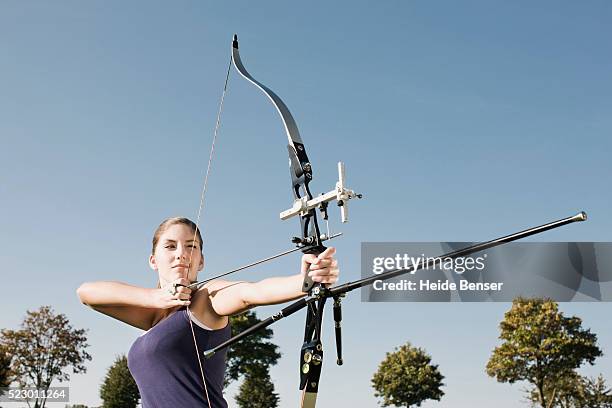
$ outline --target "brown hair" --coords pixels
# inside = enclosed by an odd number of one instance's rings
[[[173,217],[165,220],[158,226],[154,233],[152,243],[152,250],[151,252],[154,256],[156,247],[160,237],[167,229],[173,225],[180,224],[185,225],[191,228],[197,238],[201,251],[203,242],[199,229],[194,222],[187,218],[181,217]]]

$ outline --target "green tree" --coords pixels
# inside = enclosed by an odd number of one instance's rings
[[[115,362],[109,369],[100,390],[100,396],[103,401],[102,408],[133,408],[137,406],[140,396],[137,386],[129,370],[126,356],[123,355],[116,358]]]
[[[607,386],[605,380],[601,375],[596,378],[589,378],[581,376],[575,372],[571,372],[561,378],[557,379],[555,383],[551,384],[547,381],[544,387],[547,403],[549,407],[571,408],[612,408],[612,398],[611,391]],[[539,404],[539,397],[537,389],[534,387],[530,392],[528,398],[535,404]]]
[[[11,366],[12,357],[5,346],[0,345],[0,395],[4,394],[1,387],[8,387],[13,381],[13,376],[10,368]]]
[[[575,407],[581,396],[583,378],[573,370],[562,375],[558,375],[555,377],[546,378],[544,382],[543,391],[545,398],[548,407]],[[528,398],[534,406],[540,404],[540,393],[534,385],[528,391]]]
[[[239,388],[239,392],[235,397],[236,402],[240,408],[278,408],[279,400],[278,394],[274,392],[274,385],[270,377],[268,367],[262,366],[251,366],[244,375],[244,379]]]
[[[513,383],[519,381],[527,381],[535,387],[537,402],[544,408],[551,407],[549,399],[564,387],[561,380],[585,362],[592,364],[602,353],[596,344],[597,336],[586,329],[582,329],[582,320],[576,316],[566,317],[558,310],[557,303],[549,299],[534,299],[518,298],[513,301],[511,309],[506,313],[504,319],[500,324],[500,337],[502,344],[494,349],[486,367],[486,373],[501,382]]]
[[[261,370],[262,367],[267,369],[271,366],[276,364],[281,355],[278,351],[278,347],[269,341],[274,332],[269,328],[265,328],[247,337],[230,348],[227,355],[227,365],[225,379],[225,387],[232,381],[238,380],[241,375],[247,374],[249,370],[254,371]],[[239,315],[230,317],[230,323],[232,327],[232,334],[235,336],[260,321],[254,312],[248,311]]]
[[[579,404],[575,406],[578,408],[612,408],[612,391],[606,384],[605,380],[601,374],[596,378],[589,378],[583,379]]]
[[[371,381],[375,390],[375,396],[383,398],[382,406],[420,406],[423,401],[430,399],[439,401],[444,394],[442,390],[444,376],[439,371],[437,365],[431,364],[431,358],[423,349],[414,347],[409,342],[395,349],[393,353],[386,353],[386,357],[380,364]]]
[[[91,356],[85,351],[86,345],[85,329],[73,329],[67,318],[64,314],[55,314],[51,306],[43,306],[37,311],[28,311],[20,330],[14,330],[2,329],[1,334],[0,344],[7,349],[12,350],[11,371],[20,387],[34,387],[40,390],[47,391],[55,378],[60,382],[70,380],[70,374],[66,372],[67,367],[72,367],[72,373],[86,373],[85,360],[91,360]],[[37,408],[45,405],[46,399],[36,399],[34,407]]]

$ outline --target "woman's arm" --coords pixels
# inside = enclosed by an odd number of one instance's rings
[[[281,277],[269,278],[256,282],[252,282],[240,281],[236,282],[220,280],[213,281],[203,289],[210,299],[210,305],[217,316],[229,316],[237,314],[256,306],[276,304],[293,300],[305,295],[301,290],[303,279],[303,275],[299,274],[288,277]]]
[[[338,272],[337,262],[333,257],[335,248],[329,248],[324,252],[317,256],[311,254],[302,256],[302,269],[301,273],[287,277],[279,277],[269,278],[256,282],[234,282],[217,280],[204,287],[208,294],[212,308],[218,316],[227,316],[239,313],[255,306],[277,304],[297,299],[305,295],[301,290],[305,274],[308,273],[314,281],[325,284],[334,284],[338,278]]]
[[[146,330],[150,329],[156,320],[159,313],[164,309],[189,303],[190,290],[183,287],[177,288],[177,294],[173,295],[165,288],[142,288],[119,282],[109,281],[83,283],[77,290],[77,294],[81,302],[95,310],[136,327]],[[186,280],[180,284],[189,284]]]

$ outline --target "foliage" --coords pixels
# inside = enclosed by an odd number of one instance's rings
[[[592,364],[602,353],[596,344],[597,336],[586,329],[582,329],[582,320],[577,317],[565,317],[558,309],[557,303],[549,299],[534,299],[518,298],[513,301],[511,309],[506,314],[500,325],[502,344],[494,349],[486,367],[487,374],[502,382],[527,381],[535,386],[537,400],[541,407],[546,408],[550,407],[548,396],[559,393],[570,385],[563,385],[563,378],[567,379],[571,372],[586,362]]]
[[[571,403],[579,396],[581,383],[581,377],[574,370],[560,375],[547,377],[544,381],[543,391],[547,405],[548,407],[564,406],[562,407],[573,406]],[[538,405],[540,402],[540,394],[537,387],[533,386],[528,393],[528,398],[534,406]]]
[[[11,369],[10,370],[11,365],[12,357],[8,350],[5,346],[0,345],[0,395],[3,395],[2,387],[8,387],[13,381],[13,375]]]
[[[596,378],[589,378],[581,376],[575,372],[571,372],[561,378],[558,378],[552,385],[549,380],[545,384],[544,391],[549,407],[572,408],[612,408],[612,399],[611,390],[606,386],[605,379],[601,375]],[[529,393],[528,398],[534,405],[539,403],[539,396],[537,388],[533,387]]]
[[[47,391],[55,378],[60,382],[70,380],[70,375],[65,370],[70,366],[74,374],[86,372],[85,361],[91,360],[91,356],[85,351],[86,345],[85,329],[73,329],[67,318],[64,314],[55,314],[51,306],[43,306],[37,311],[28,311],[20,330],[13,330],[3,329],[1,333],[0,345],[12,351],[11,371],[20,387],[32,387],[42,390]],[[44,401],[35,400],[35,406],[44,405]]]
[[[269,367],[276,364],[281,355],[278,351],[278,346],[268,341],[273,336],[273,331],[269,328],[265,328],[245,338],[232,346],[228,352],[227,357],[227,364],[225,380],[225,387],[232,381],[238,380],[241,375],[245,375],[249,370],[254,371]],[[230,323],[232,327],[232,334],[235,336],[260,321],[254,312],[248,311],[244,313],[230,318]]]
[[[108,371],[100,390],[100,396],[103,401],[102,408],[132,408],[137,406],[140,396],[137,386],[129,370],[126,356],[124,355],[118,357]]]
[[[375,391],[375,396],[383,398],[382,406],[420,406],[422,402],[428,399],[440,400],[444,393],[441,389],[444,377],[439,371],[437,365],[431,364],[431,357],[427,355],[423,349],[414,347],[410,343],[406,343],[392,353],[388,353],[371,380]]]
[[[268,367],[252,365],[244,375],[244,380],[240,386],[238,394],[235,396],[235,400],[240,408],[278,408],[279,400],[278,394],[274,392],[274,385],[270,377]]]
[[[596,379],[590,378],[583,380],[583,385],[581,395],[581,401],[577,408],[612,408],[612,390],[607,387],[605,380],[601,374]]]

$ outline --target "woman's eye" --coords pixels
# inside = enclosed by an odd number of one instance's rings
[[[176,247],[173,245],[168,245],[163,248],[169,249],[173,249]]]

